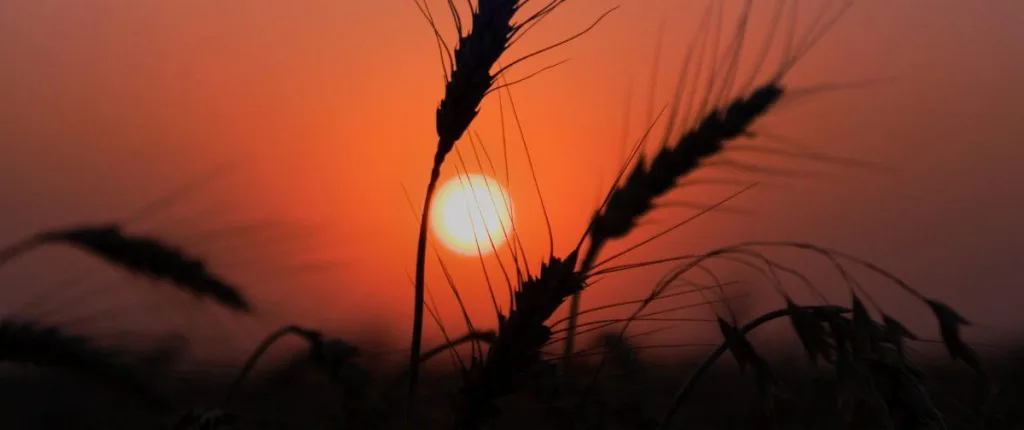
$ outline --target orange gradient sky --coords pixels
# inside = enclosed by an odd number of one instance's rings
[[[249,290],[265,314],[353,333],[372,325],[405,341],[411,310],[416,222],[402,189],[419,205],[436,142],[433,120],[443,89],[434,39],[412,1],[264,0],[241,2],[114,0],[69,2],[0,0],[0,226],[0,242],[10,243],[34,231],[72,223],[117,220],[230,162],[237,166],[166,209],[128,224],[204,252],[213,267]],[[751,213],[710,215],[643,249],[632,260],[695,252],[746,239],[802,239],[841,249],[880,263],[931,294],[957,304],[968,318],[993,331],[1019,332],[1024,325],[1020,279],[1024,194],[1022,109],[1024,64],[1017,44],[1024,39],[1024,6],[1014,1],[863,1],[858,3],[785,80],[792,88],[873,80],[868,86],[807,94],[769,115],[759,128],[799,140],[818,151],[882,163],[886,168],[876,171],[736,152],[744,161],[815,172],[807,177],[742,175],[763,183],[733,204]],[[506,56],[506,61],[576,33],[613,5],[621,7],[586,36],[516,67],[511,79],[565,59],[570,61],[513,88],[513,95],[553,227],[557,255],[572,248],[631,143],[643,133],[651,107],[669,103],[674,74],[707,2],[666,0],[571,0]],[[34,255],[4,267],[0,280],[14,303],[40,293],[56,303],[52,316],[75,307],[57,280],[80,274],[129,283],[138,281],[105,273],[95,262],[58,253]],[[547,234],[522,147],[506,106],[511,194],[533,268],[548,251]],[[478,260],[442,250],[480,321],[493,322]],[[664,270],[658,269],[610,278],[584,297],[590,305],[640,296]],[[491,96],[473,126],[493,157],[502,154],[497,98]],[[143,293],[124,300],[91,298],[92,309],[124,322],[147,316],[129,310],[133,300],[154,301]],[[430,287],[454,327],[457,313],[432,255],[428,255]],[[675,192],[670,200],[708,204],[733,190],[709,187]],[[641,232],[649,234],[693,212],[684,208],[654,212]],[[770,8],[757,1],[750,47],[760,46]],[[649,93],[659,32],[664,42],[653,101]],[[470,171],[479,172],[467,141],[458,145]],[[460,160],[452,153],[442,179],[452,177]],[[848,300],[842,289],[829,289],[835,300]],[[724,168],[709,176],[730,177]],[[730,13],[741,3],[728,1]]]

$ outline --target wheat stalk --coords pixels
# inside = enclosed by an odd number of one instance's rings
[[[460,37],[453,54],[449,53],[445,73],[445,92],[435,114],[435,125],[438,141],[425,194],[418,233],[413,324],[409,363],[409,387],[410,417],[414,412],[414,401],[419,372],[419,356],[422,345],[423,312],[425,295],[425,257],[430,208],[435,188],[445,159],[476,117],[483,99],[493,88],[496,78],[513,66],[526,59],[572,40],[580,34],[522,57],[492,72],[502,55],[523,34],[562,4],[566,0],[551,0],[520,22],[512,21],[527,0],[478,0],[476,9],[471,5],[471,29],[463,35],[461,18],[453,2],[447,2]],[[442,53],[442,65],[445,61],[444,52],[447,48],[426,5],[417,3],[433,29]]]
[[[519,7],[519,0],[480,0],[472,15],[472,28],[467,35],[461,35],[455,51],[450,73],[446,80],[444,95],[436,111],[435,122],[438,141],[424,198],[418,234],[413,325],[410,353],[409,401],[412,406],[419,375],[419,357],[422,341],[425,271],[425,256],[430,209],[434,192],[443,162],[476,116],[481,102],[495,80],[490,71],[506,49],[517,28],[511,21]]]
[[[86,226],[41,232],[0,252],[0,266],[16,256],[42,245],[51,244],[67,244],[130,272],[156,280],[166,281],[196,296],[209,298],[224,306],[237,311],[248,312],[252,309],[245,297],[234,287],[211,272],[201,260],[176,247],[156,238],[128,234],[117,224]]]

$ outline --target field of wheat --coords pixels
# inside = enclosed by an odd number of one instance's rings
[[[569,206],[545,193],[553,184],[537,171],[520,115],[532,108],[516,101],[516,92],[566,63],[559,58],[601,31],[619,7],[588,11],[587,25],[559,29],[560,38],[539,41],[533,32],[574,4],[567,0],[413,0],[425,36],[436,46],[437,69],[408,72],[443,77],[435,112],[423,112],[436,129],[435,142],[403,142],[390,148],[359,142],[375,151],[403,151],[403,147],[427,147],[434,155],[412,170],[424,181],[405,187],[408,222],[416,226],[414,262],[395,255],[394,264],[376,270],[408,273],[411,316],[399,343],[367,326],[357,338],[304,322],[272,317],[260,325],[238,322],[263,319],[275,301],[209,263],[204,252],[154,230],[139,232],[134,221],[166,210],[179,195],[156,195],[150,204],[121,219],[90,221],[26,233],[0,248],[0,273],[59,248],[88,264],[147,283],[132,294],[161,296],[182,305],[168,318],[192,322],[187,335],[142,335],[121,344],[79,329],[85,315],[53,320],[39,317],[47,299],[7,311],[0,322],[0,358],[4,363],[4,428],[173,429],[602,429],[1024,429],[1018,401],[1024,380],[1017,350],[968,340],[976,319],[940,293],[907,281],[883,262],[813,241],[751,238],[694,253],[652,253],[650,244],[685,240],[687,228],[704,218],[739,214],[743,222],[758,222],[735,203],[765,183],[791,178],[800,172],[731,156],[764,153],[805,166],[870,175],[882,160],[833,154],[793,143],[758,126],[798,103],[886,85],[884,79],[799,86],[790,77],[859,3],[853,0],[704,2],[686,43],[658,41],[664,52],[653,64],[673,63],[669,93],[651,83],[650,107],[639,133],[627,133],[621,159],[592,207]],[[219,323],[258,331],[255,342],[213,361],[192,357],[190,334],[216,331]],[[607,283],[630,284],[630,299],[595,301],[589,293]],[[573,212],[588,221],[575,232],[553,231],[553,212]],[[677,201],[678,193],[709,186],[727,191],[710,202]],[[500,118],[500,138],[483,138],[474,123],[484,113]],[[521,214],[511,212],[529,198],[540,234],[525,233]],[[477,281],[462,280],[448,268],[461,257],[483,274]],[[445,179],[463,192],[465,214],[454,214]],[[62,309],[76,309],[104,294],[95,292],[63,299]],[[375,318],[373,310],[352,306],[337,313],[365,312],[362,322]],[[511,171],[528,179],[509,193]],[[362,241],[343,245],[354,252],[376,246]],[[586,163],[586,153],[549,163]],[[197,323],[191,318],[202,309],[217,316]],[[294,251],[268,248],[273,262]],[[927,315],[927,334],[909,315]],[[374,187],[384,181],[369,181],[352,187]],[[756,310],[746,299],[758,290]],[[184,188],[205,187],[208,177]],[[58,287],[71,291],[75,279]]]

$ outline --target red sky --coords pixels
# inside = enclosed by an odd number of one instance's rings
[[[420,203],[435,141],[433,115],[443,89],[434,39],[411,1],[255,1],[243,2],[111,0],[90,2],[0,1],[0,139],[4,148],[0,168],[0,242],[7,243],[41,229],[73,223],[118,219],[229,162],[241,162],[235,171],[182,198],[175,206],[128,225],[202,250],[212,265],[249,290],[267,315],[355,333],[372,324],[400,337],[408,330],[412,291],[408,278],[414,266],[415,224],[401,187]],[[787,160],[784,167],[818,172],[807,178],[758,175],[738,177],[763,183],[734,203],[753,214],[714,214],[648,246],[634,260],[697,252],[738,241],[760,239],[804,240],[838,248],[880,263],[930,294],[956,304],[984,330],[1019,332],[1024,323],[1018,273],[1024,237],[1018,224],[1024,213],[1018,166],[1024,157],[1018,100],[1024,100],[1024,61],[1018,54],[1024,7],[1013,1],[864,1],[858,3],[784,81],[793,89],[879,79],[867,87],[807,93],[769,116],[759,129],[798,139],[816,150],[886,164],[885,171],[840,169],[821,163]],[[507,61],[579,31],[612,6],[622,6],[586,36],[516,67],[512,79],[564,59],[571,60],[512,89],[555,234],[556,254],[571,249],[621,160],[627,143],[642,134],[650,107],[670,102],[672,78],[707,3],[668,0],[571,1],[508,54]],[[0,279],[15,303],[41,293],[51,303],[48,315],[101,313],[121,322],[148,318],[128,306],[172,299],[72,255],[39,253],[4,267]],[[510,137],[511,193],[534,268],[547,251],[546,233],[519,140]],[[586,296],[588,305],[641,296],[663,269],[609,278]],[[489,304],[477,261],[446,253],[475,312],[485,322]],[[491,96],[474,126],[493,156],[502,153],[497,99]],[[56,282],[77,274],[118,286],[93,288],[88,309]],[[435,263],[428,269],[432,289],[453,326],[456,310]],[[731,190],[699,187],[674,193],[670,200],[710,203]],[[761,46],[770,7],[755,8],[750,47]],[[644,234],[687,215],[686,209],[655,211]],[[649,91],[660,28],[663,47],[653,104]],[[737,151],[742,160],[774,166],[772,159]],[[709,176],[730,178],[730,170],[714,170]],[[848,299],[840,288],[830,289],[837,301]],[[452,154],[445,175],[459,160]]]

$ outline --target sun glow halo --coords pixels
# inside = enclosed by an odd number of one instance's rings
[[[478,251],[485,254],[493,251],[492,247],[497,248],[506,241],[506,236],[511,234],[512,203],[505,189],[493,178],[480,174],[469,174],[455,177],[442,184],[435,196],[431,211],[431,225],[434,235],[440,238],[442,243],[451,250],[464,255],[477,255]]]

